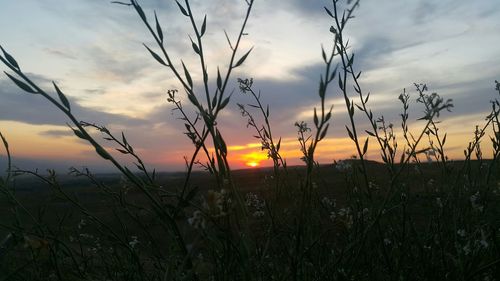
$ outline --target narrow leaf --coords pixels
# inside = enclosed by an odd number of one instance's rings
[[[143,44],[147,49],[153,57],[156,60],[161,64],[165,66],[167,66],[167,65],[159,55],[158,55],[150,49],[147,45]]]
[[[324,7],[325,10],[330,17],[334,18],[334,17],[331,11],[326,7]]]
[[[315,126],[318,127],[319,122],[317,114],[317,111],[315,107],[314,110],[314,118],[313,116]]]
[[[8,53],[4,50],[2,46],[0,46],[0,48],[2,51],[7,61],[15,68],[19,70],[20,69],[18,64],[16,60]]]
[[[331,117],[331,111],[327,113],[325,117],[325,122],[329,120]]]
[[[230,100],[230,97],[228,97],[222,101],[220,106],[219,109],[221,110],[226,107]]]
[[[239,60],[233,67],[234,68],[238,67],[242,64],[243,64],[246,59],[250,53],[253,50],[253,46],[246,54],[242,56]]]
[[[191,39],[192,45],[192,47],[196,54],[200,55],[200,50],[196,43]]]
[[[179,8],[180,9],[182,14],[188,17],[189,17],[189,15],[185,8],[177,1],[176,2]]]
[[[196,97],[192,94],[188,93],[188,97],[192,104],[196,106],[200,105],[199,104],[199,102],[198,102]]]
[[[82,139],[87,140],[86,136],[79,130],[75,129],[74,129],[70,127],[73,131],[76,136]]]
[[[369,135],[373,137],[375,137],[375,134],[373,132],[366,130],[364,131]]]
[[[136,3],[135,2],[134,6],[137,12],[141,18],[144,22],[147,22],[147,19],[145,14],[141,6],[140,6]]]
[[[322,140],[326,135],[329,127],[329,124],[327,124],[325,128],[322,132],[320,136],[320,139],[318,140]]]
[[[125,136],[123,132],[121,132],[122,138],[122,140],[123,144],[128,145],[128,143]]]
[[[25,91],[29,93],[36,94],[38,94],[32,88],[25,83],[12,76],[6,72],[4,72],[18,87]]]
[[[368,147],[368,143],[369,139],[367,138],[364,144],[363,151],[363,153],[361,154],[365,155],[367,151]]]
[[[186,78],[188,83],[192,90],[193,86],[193,82],[191,76],[184,63],[181,61],[184,71]]]
[[[217,101],[217,95],[214,95],[213,99],[212,100],[212,108],[215,108],[217,104],[218,99]]]
[[[97,154],[102,157],[102,158],[107,160],[111,159],[111,157],[108,152],[101,147],[99,146],[97,146],[96,149]]]
[[[353,135],[349,128],[346,126],[345,127],[347,130],[349,137],[353,140],[354,140],[354,136]]]
[[[201,32],[200,37],[201,37],[205,34],[206,30],[206,19],[207,19],[206,15],[205,15],[201,28]]]
[[[68,110],[69,111],[71,110],[69,101],[68,100],[66,97],[55,83],[54,81],[53,83],[54,87],[62,103]]]
[[[220,91],[222,87],[222,79],[219,68],[218,66],[217,71],[217,86]]]
[[[125,150],[121,149],[117,149],[119,148],[115,149],[123,154],[128,154],[129,152]]]
[[[163,34],[162,29],[159,23],[157,16],[156,11],[154,12],[155,18],[156,26],[158,37],[159,37],[161,42],[163,42]]]

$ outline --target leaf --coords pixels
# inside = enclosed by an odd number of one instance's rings
[[[116,150],[124,154],[128,154],[129,152],[125,150],[121,149],[119,149],[117,148]]]
[[[205,14],[205,16],[202,24],[200,37],[201,37],[205,34],[206,30],[206,20],[207,18]]]
[[[198,102],[196,97],[193,94],[189,93],[188,94],[188,98],[191,102],[193,105],[198,106],[199,104],[199,102]]]
[[[2,51],[6,59],[12,66],[18,70],[20,70],[19,66],[16,60],[8,53],[4,50],[2,46],[0,46],[0,48]]]
[[[324,7],[325,10],[330,17],[334,18],[334,17],[331,11],[326,7]]]
[[[219,109],[220,110],[226,107],[230,100],[230,97],[228,97],[222,101],[220,106]]]
[[[73,131],[76,136],[82,139],[87,140],[87,137],[79,130],[74,129],[70,127]]]
[[[217,71],[217,86],[220,91],[222,87],[222,79],[219,68],[218,66]]]
[[[184,63],[181,61],[184,71],[186,78],[188,83],[192,90],[193,86],[193,82],[191,76]]]
[[[354,61],[354,54],[351,54],[353,55],[349,58],[348,63],[348,67],[352,66],[352,65]]]
[[[66,97],[55,83],[53,80],[53,84],[56,91],[62,103],[68,110],[69,111],[71,110],[69,101],[68,100]]]
[[[368,147],[368,143],[369,139],[367,138],[364,144],[363,151],[363,153],[361,154],[365,155],[367,151]]]
[[[122,138],[122,140],[123,144],[128,145],[127,139],[126,138],[123,132],[121,132]]]
[[[4,72],[18,87],[25,91],[29,93],[36,94],[38,94],[32,88],[25,83],[12,76],[6,72]]]
[[[375,137],[375,134],[373,132],[366,130],[364,131],[369,135],[373,137]]]
[[[159,23],[157,16],[156,11],[154,12],[156,25],[157,33],[159,37],[161,42],[163,42],[163,34],[162,29]]]
[[[319,140],[321,140],[326,136],[329,126],[329,124],[327,124],[325,128],[322,132],[320,136]]]
[[[95,148],[98,155],[102,157],[102,158],[106,160],[110,160],[111,158],[111,157],[107,151],[105,150],[100,146],[96,146]]]
[[[353,140],[354,140],[354,136],[353,135],[349,128],[346,126],[345,127],[347,130],[349,137]]]
[[[314,123],[316,127],[318,127],[319,122],[317,114],[317,111],[315,107],[314,109]]]
[[[331,113],[331,109],[330,112],[327,113],[325,117],[325,122],[329,120],[330,119],[332,114]]]
[[[281,143],[281,138],[280,136],[278,143],[276,147],[276,148],[277,153],[280,149]]]
[[[233,67],[234,68],[239,67],[246,59],[252,50],[253,50],[253,46],[246,54],[242,56],[239,60]]]
[[[176,0],[176,2],[178,6],[181,11],[181,13],[187,17],[189,17],[189,15],[185,8]]]
[[[147,49],[153,57],[156,60],[161,64],[165,66],[167,66],[167,65],[159,55],[158,55],[150,49],[147,45],[143,44]]]
[[[196,54],[200,55],[200,50],[196,43],[190,38],[192,43],[192,47],[193,49],[196,53]]]
[[[215,108],[217,104],[217,95],[214,95],[213,99],[212,100],[212,108]]]
[[[326,64],[327,60],[327,59],[325,51],[323,46],[321,46],[322,56],[323,59]]]
[[[137,12],[141,18],[144,22],[147,22],[147,19],[145,14],[141,6],[140,6],[135,2],[134,6]]]

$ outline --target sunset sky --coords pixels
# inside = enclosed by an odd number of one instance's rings
[[[156,46],[133,9],[103,0],[12,0],[3,2],[0,11],[0,44],[15,57],[23,70],[53,94],[51,80],[56,81],[71,101],[74,113],[81,120],[105,125],[118,135],[123,130],[131,143],[151,167],[161,170],[183,170],[184,156],[190,157],[193,150],[191,143],[183,133],[183,124],[166,100],[166,90],[181,88],[168,70],[157,63],[141,44]],[[401,108],[398,97],[405,87],[416,99],[413,82],[427,83],[430,90],[454,101],[453,112],[442,114],[442,131],[448,132],[447,151],[451,159],[460,159],[476,125],[482,123],[490,108],[489,101],[497,97],[493,80],[500,80],[500,6],[497,0],[468,1],[464,0],[364,0],[347,31],[356,59],[356,67],[363,72],[361,83],[364,89],[371,92],[370,106],[377,117],[383,115],[399,129]],[[317,93],[319,76],[324,66],[321,57],[321,44],[328,48],[332,37],[329,31],[331,21],[322,7],[332,3],[326,0],[256,0],[240,55],[254,45],[254,50],[243,66],[234,73],[230,90],[235,89],[231,102],[221,116],[220,128],[229,146],[229,157],[234,168],[270,164],[239,111],[236,103],[247,103],[252,100],[238,91],[236,78],[255,78],[254,88],[261,91],[263,102],[270,105],[274,136],[282,136],[282,152],[290,164],[300,164],[300,154],[294,122],[303,120],[312,125],[312,108],[320,103]],[[75,137],[69,129],[64,115],[39,96],[22,93],[3,73],[0,77],[0,130],[7,138],[17,166],[23,168],[54,168],[62,170],[71,166],[88,166],[99,171],[110,171],[110,166],[96,156],[90,146]],[[244,0],[198,0],[191,3],[200,25],[205,12],[207,16],[207,33],[205,41],[210,79],[215,79],[217,66],[227,67],[229,51],[223,30],[235,39],[246,8]],[[181,15],[173,0],[142,0],[142,4],[151,20],[155,9],[164,30],[167,48],[177,64],[183,59],[191,70],[194,79],[199,83],[200,73],[195,71],[198,64],[188,37],[192,32],[187,18]],[[355,153],[344,129],[348,117],[335,82],[326,102],[334,105],[333,119],[328,137],[318,150],[318,159],[322,164],[349,157]],[[414,120],[422,116],[422,108],[413,102],[410,114],[411,129],[418,130],[423,124]],[[378,151],[370,150],[369,159],[378,160]],[[7,71],[7,66],[0,65],[0,70]]]

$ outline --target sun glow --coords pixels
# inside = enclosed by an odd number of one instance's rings
[[[259,151],[260,152],[251,152],[241,155],[240,161],[241,160],[246,166],[251,167],[257,167],[261,165],[261,162],[268,159],[267,154]]]
[[[259,163],[255,162],[247,162],[246,165],[250,167],[255,167],[259,166]]]

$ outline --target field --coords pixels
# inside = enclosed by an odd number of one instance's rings
[[[360,161],[350,160],[347,168],[339,168],[339,164],[318,167],[315,177],[312,203],[314,212],[308,219],[310,235],[315,235],[312,245],[305,247],[300,267],[303,274],[312,280],[332,280],[348,273],[360,279],[374,280],[396,275],[411,280],[442,278],[472,280],[483,280],[485,276],[498,276],[498,249],[500,237],[500,186],[494,186],[487,196],[472,202],[472,195],[459,200],[460,210],[453,206],[454,198],[449,198],[449,182],[439,180],[443,177],[437,163],[408,166],[400,188],[385,206],[379,229],[373,227],[362,246],[359,241],[363,228],[377,212],[368,208],[382,203],[389,190],[384,184],[390,180],[385,165],[368,161],[368,174],[372,175],[373,206],[359,201],[363,197],[352,188],[352,183],[361,180],[354,175]],[[28,175],[15,180],[17,186],[32,188],[16,191],[17,200],[44,226],[36,226],[31,219],[7,200],[1,204],[2,238],[9,232],[16,234],[21,230],[24,236],[3,248],[1,275],[17,280],[50,276],[55,278],[54,258],[58,259],[57,266],[63,280],[89,280],[107,271],[106,279],[136,279],[141,269],[144,278],[157,277],[160,261],[168,269],[168,254],[157,251],[171,249],[173,242],[152,210],[142,192],[132,187],[118,175],[95,175],[98,187],[87,179],[61,175],[57,188]],[[299,188],[290,183],[284,199],[273,199],[275,183],[272,168],[233,171],[233,176],[251,214],[247,223],[251,229],[244,241],[253,246],[252,270],[263,280],[289,280],[297,254],[290,250],[295,244],[296,224],[301,215],[294,208],[300,209]],[[193,267],[199,278],[206,278],[220,270],[220,276],[238,276],[240,269],[225,267],[238,261],[227,260],[227,249],[214,243],[213,239],[220,239],[218,243],[234,242],[233,226],[228,226],[219,212],[229,207],[210,210],[210,199],[218,185],[209,173],[193,173],[191,184],[198,191],[191,200],[211,213],[213,222],[206,221],[203,226],[191,221],[195,208],[187,208],[177,213],[175,219],[193,257]],[[157,180],[164,190],[178,190],[182,188],[184,176],[179,174],[159,174]],[[294,183],[304,179],[306,167],[289,167],[289,179]],[[129,246],[142,262],[134,265],[134,257],[110,248]],[[450,171],[463,166],[463,162],[450,163]],[[118,203],[113,193],[121,194],[122,203]],[[107,226],[116,231],[116,236],[108,234]],[[478,163],[472,162],[472,169],[480,171]],[[228,263],[220,269],[216,262]],[[63,197],[62,192],[68,195],[74,203]],[[367,272],[356,267],[371,268]],[[209,230],[211,222],[217,229]],[[352,260],[356,254],[358,261]],[[311,268],[302,268],[310,264]]]

